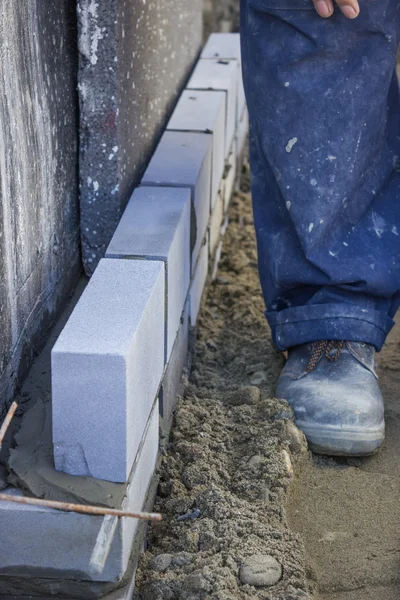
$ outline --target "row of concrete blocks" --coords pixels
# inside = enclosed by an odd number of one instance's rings
[[[106,258],[101,261],[52,351],[53,436],[56,468],[77,475],[91,475],[100,479],[128,483],[122,509],[141,510],[153,476],[159,450],[159,418],[168,430],[187,352],[190,325],[195,325],[205,283],[219,256],[227,209],[236,179],[238,161],[242,155],[248,128],[248,120],[240,74],[239,36],[235,34],[212,34],[143,178],[142,185],[134,192],[108,249]],[[138,525],[137,521],[120,519],[103,573],[93,573],[90,558],[103,522],[102,518],[2,503],[0,507],[0,528],[8,545],[2,554],[0,573],[42,577],[118,583],[127,570]],[[125,598],[123,590],[117,598]]]
[[[156,397],[177,336],[186,302],[189,306],[190,325],[195,325],[210,260],[217,251],[221,229],[234,184],[238,150],[243,142],[237,139],[237,133],[246,121],[246,110],[240,75],[240,48],[238,34],[214,35],[194,70],[187,87],[183,92],[139,187],[134,193],[106,252],[52,352],[53,439],[56,469],[73,475],[94,477],[120,483],[128,480],[151,407]],[[234,58],[211,58],[219,44],[218,54]]]

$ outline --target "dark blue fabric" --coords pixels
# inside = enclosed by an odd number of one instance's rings
[[[319,18],[310,0],[242,0],[242,46],[244,79],[250,117],[250,147],[254,216],[258,245],[260,278],[275,345],[282,349],[316,340],[341,339],[371,343],[380,350],[391,327],[400,299],[400,98],[395,66],[400,30],[400,0],[360,0],[361,15],[355,20],[347,20],[339,10],[329,19]]]

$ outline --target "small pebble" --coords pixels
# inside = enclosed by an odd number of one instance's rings
[[[267,375],[265,371],[257,371],[251,375],[250,380],[251,384],[255,385],[259,385],[267,381]]]
[[[225,398],[227,403],[231,405],[231,406],[250,405],[256,404],[260,399],[260,391],[258,387],[252,386],[247,386],[235,391],[227,394]]]
[[[282,450],[282,456],[285,467],[286,475],[287,476],[291,478],[294,474],[293,468],[290,456],[289,454],[286,450]]]
[[[176,566],[181,567],[186,566],[192,563],[192,556],[188,553],[180,553],[182,554],[175,555],[173,558],[173,564]]]
[[[174,557],[170,554],[160,554],[153,559],[152,564],[152,569],[155,571],[159,572],[163,572],[167,570],[170,566]]]
[[[263,459],[263,457],[259,455],[253,455],[248,462],[248,465],[252,467],[256,467],[260,465],[262,463]]]
[[[282,578],[282,567],[275,558],[269,555],[254,555],[245,559],[240,569],[239,576],[242,583],[258,587],[271,586],[277,583]]]
[[[189,513],[187,513],[183,515],[178,516],[177,519],[178,521],[193,520],[197,518],[201,515],[201,513],[200,509],[195,509],[195,510]]]
[[[287,421],[286,427],[287,431],[290,441],[290,449],[293,453],[298,454],[302,453],[302,452],[307,450],[307,443],[304,435],[297,427],[292,421]]]

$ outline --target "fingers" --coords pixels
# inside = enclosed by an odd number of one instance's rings
[[[315,8],[317,12],[321,17],[326,18],[330,17],[333,13],[334,9],[332,0],[313,0]]]
[[[336,1],[340,8],[343,13],[347,18],[352,19],[356,18],[359,14],[360,10],[359,5],[357,0],[336,0]]]
[[[336,2],[345,16],[350,19],[353,19],[357,17],[360,11],[359,5],[357,0],[336,0]],[[319,15],[324,18],[328,18],[333,14],[334,10],[333,1],[331,0],[313,0],[315,8]]]

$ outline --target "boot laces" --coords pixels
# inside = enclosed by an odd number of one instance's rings
[[[324,355],[326,359],[330,362],[334,362],[338,361],[341,355],[343,349],[345,345],[345,341],[325,341],[316,341],[311,344],[311,352],[308,364],[306,369],[307,373],[312,373],[321,359]]]

